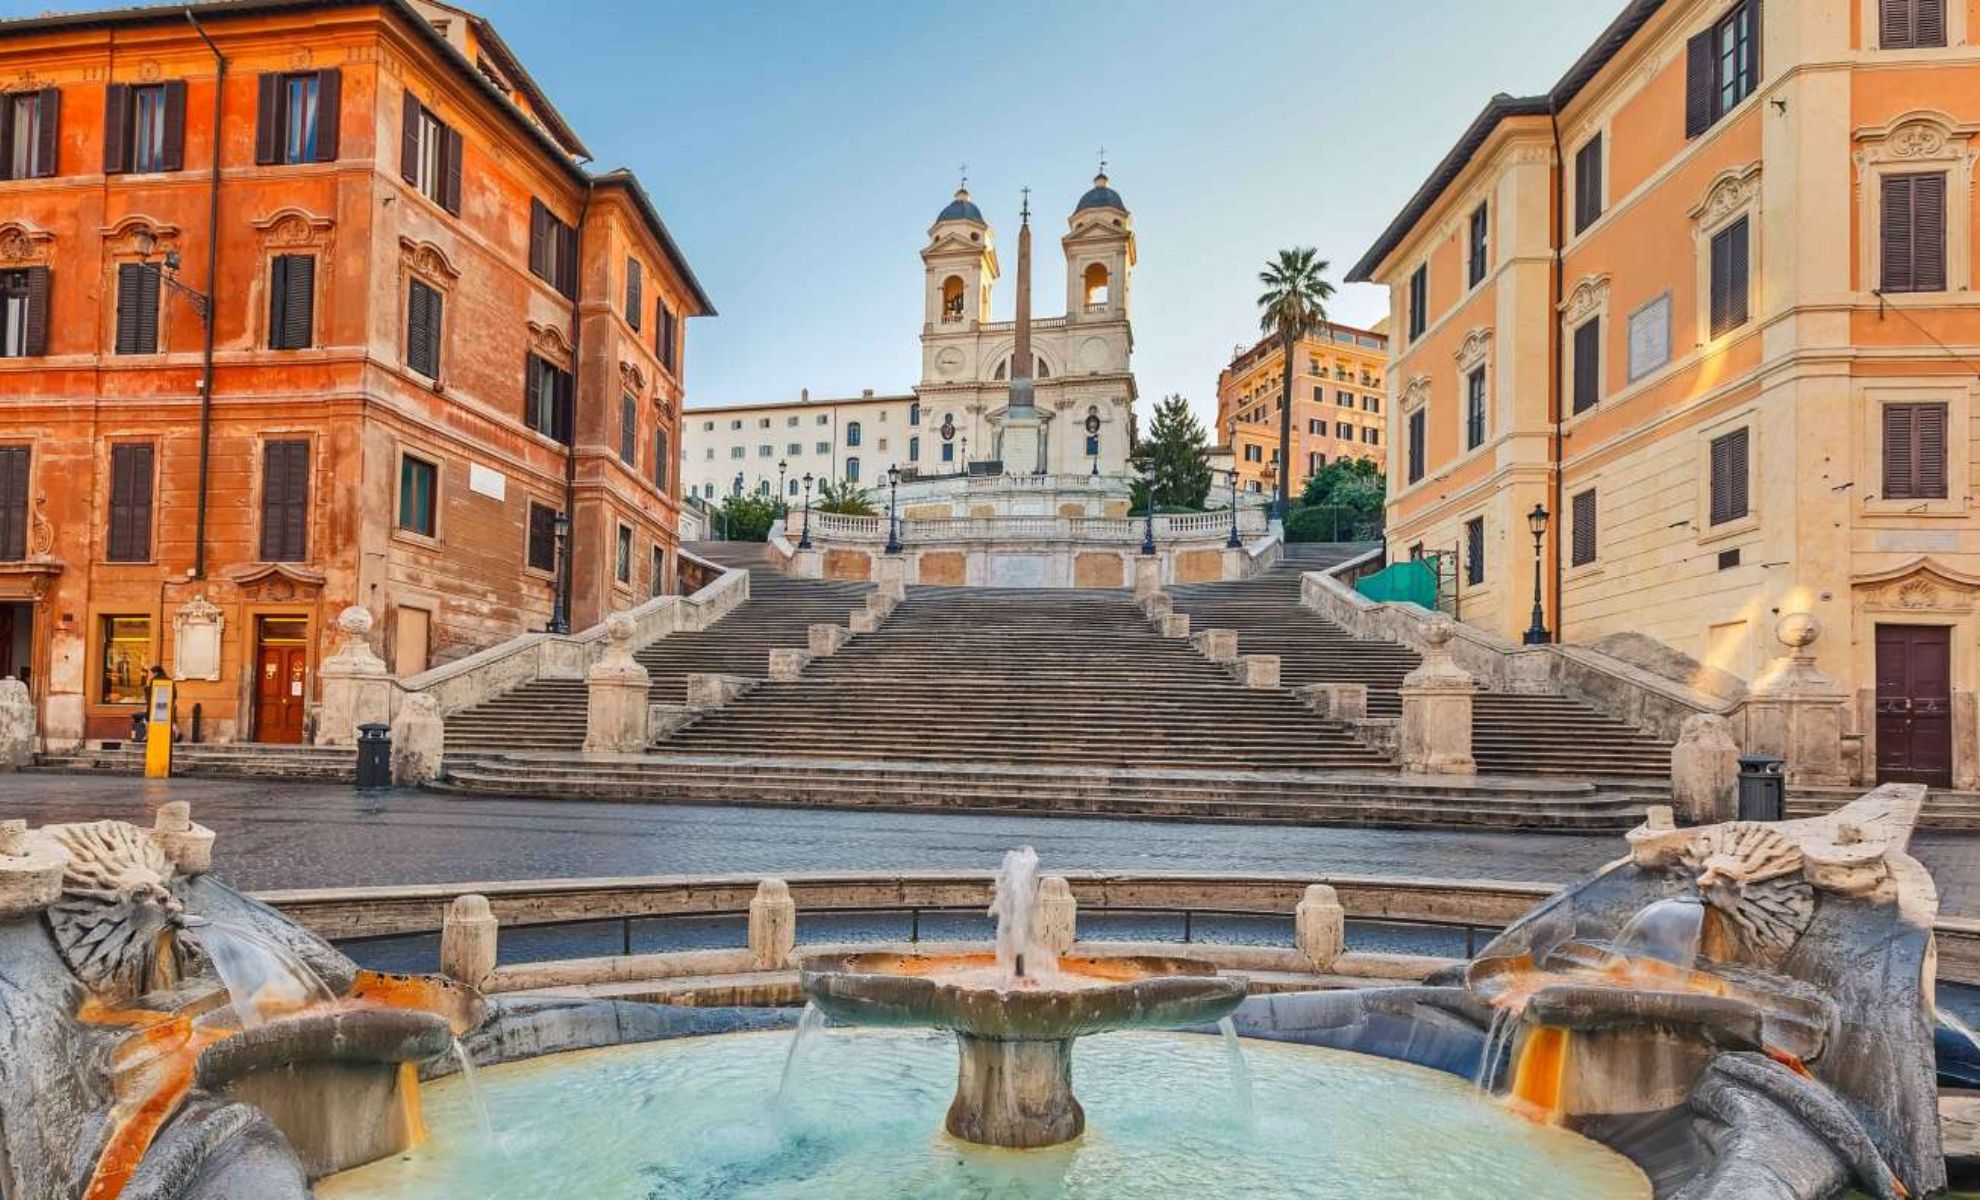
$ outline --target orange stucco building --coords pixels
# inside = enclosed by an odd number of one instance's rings
[[[1386,452],[1386,402],[1382,392],[1387,357],[1385,332],[1326,322],[1302,339],[1294,355],[1291,495],[1297,499],[1309,478],[1328,463],[1346,459],[1381,460]],[[1275,495],[1280,443],[1281,396],[1284,389],[1284,354],[1279,338],[1269,335],[1249,347],[1237,350],[1218,378],[1216,434],[1232,451],[1241,491]]]
[[[28,681],[50,747],[127,736],[142,677],[156,663],[179,679],[181,734],[198,705],[201,740],[301,740],[312,718],[318,661],[332,647],[336,612],[354,603],[373,612],[375,648],[403,678],[550,622],[562,584],[572,629],[674,587],[683,319],[713,310],[639,184],[628,172],[589,173],[585,148],[488,24],[462,9],[414,0],[274,0],[0,21],[0,390],[0,669]],[[568,554],[557,556],[559,514],[568,514]]]
[[[1348,277],[1390,286],[1396,354],[1387,386],[1394,416],[1388,530],[1393,550],[1455,550],[1462,618],[1517,639],[1532,621],[1534,556],[1529,513],[1547,511],[1540,589],[1545,627],[1571,643],[1647,634],[1725,676],[1753,683],[1787,662],[1775,633],[1782,617],[1807,613],[1819,623],[1812,662],[1845,695],[1864,777],[1980,785],[1980,525],[1973,510],[1976,361],[1980,361],[1980,302],[1974,298],[1973,136],[1980,131],[1980,50],[1970,44],[1980,5],[1967,0],[1633,0],[1548,94],[1494,98]]]

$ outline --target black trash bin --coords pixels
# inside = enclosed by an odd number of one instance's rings
[[[148,712],[141,710],[131,714],[131,732],[130,739],[133,744],[143,744],[147,741],[148,719]]]
[[[391,750],[390,727],[387,723],[364,723],[358,727],[356,786],[360,789],[385,788],[391,786]]]
[[[1777,822],[1785,819],[1785,779],[1783,771],[1785,760],[1776,756],[1757,754],[1739,757],[1738,802],[1738,819],[1744,821],[1762,821]]]

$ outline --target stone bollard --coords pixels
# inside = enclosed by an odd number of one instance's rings
[[[421,786],[441,779],[445,739],[445,727],[437,699],[427,693],[410,693],[402,697],[399,709],[392,722],[392,779],[396,786]]]
[[[149,838],[181,874],[188,876],[202,875],[210,871],[215,835],[213,831],[191,821],[189,803],[185,801],[170,801],[160,805],[156,812]]]
[[[768,653],[768,678],[774,682],[793,682],[799,679],[813,657],[808,649],[786,648],[773,648]]]
[[[498,950],[498,923],[485,896],[477,894],[463,894],[453,900],[445,916],[441,933],[440,970],[447,977],[473,987],[480,987],[496,967]]]
[[[850,639],[851,631],[843,626],[826,623],[816,623],[808,626],[808,649],[814,657],[825,657],[833,655]]]
[[[1695,831],[1677,828],[1670,805],[1648,805],[1644,823],[1624,835],[1632,860],[1638,867],[1654,871],[1666,870],[1677,864],[1696,839]]]
[[[353,605],[342,610],[336,621],[344,639],[339,649],[321,662],[318,672],[321,700],[318,710],[315,740],[317,745],[356,746],[358,726],[369,723],[390,723],[393,678],[388,667],[371,649],[367,637],[373,626],[373,615],[363,606]]]
[[[1344,910],[1333,887],[1323,884],[1314,884],[1307,887],[1296,909],[1295,943],[1298,949],[1317,972],[1330,972],[1344,949]]]
[[[1170,594],[1158,591],[1148,596],[1141,602],[1141,606],[1148,620],[1159,625],[1162,619],[1173,612],[1173,600]]]
[[[627,753],[645,750],[649,740],[648,717],[648,694],[651,682],[649,672],[633,657],[632,640],[635,622],[624,613],[614,613],[607,621],[608,645],[602,657],[586,676],[588,699],[586,735],[582,748],[589,752]]]
[[[1196,649],[1206,658],[1214,662],[1234,662],[1238,655],[1238,635],[1235,630],[1223,629],[1209,629],[1195,634],[1191,640]]]
[[[1036,906],[1034,931],[1037,939],[1057,954],[1065,955],[1071,952],[1077,937],[1077,903],[1066,878],[1054,875],[1040,880]]]
[[[883,618],[874,612],[866,610],[857,610],[850,614],[848,622],[849,631],[853,634],[869,634],[877,631]]]
[[[796,939],[796,908],[787,883],[781,879],[767,878],[760,882],[749,907],[747,942],[751,969],[758,971],[785,970],[793,964]]]
[[[0,680],[0,772],[18,769],[32,763],[36,741],[36,715],[32,696],[26,683],[18,678],[9,677]]]
[[[1400,764],[1403,772],[1421,774],[1476,774],[1472,748],[1474,680],[1455,661],[1447,646],[1455,632],[1448,618],[1430,621],[1422,634],[1427,646],[1421,665],[1406,676],[1400,689],[1402,708],[1398,740]]]
[[[1235,662],[1235,675],[1247,689],[1275,689],[1280,686],[1281,662],[1279,655],[1251,654],[1242,656]]]
[[[1690,825],[1712,824],[1736,819],[1739,748],[1732,735],[1730,722],[1717,714],[1698,714],[1686,719],[1672,752],[1671,787],[1673,807],[1678,818]]]
[[[1367,686],[1361,683],[1331,682],[1320,682],[1293,688],[1294,694],[1323,719],[1345,722],[1361,722],[1367,719]]]
[[[693,710],[703,710],[720,707],[746,693],[754,681],[745,677],[714,673],[689,673],[686,680],[686,706]]]
[[[655,740],[691,724],[699,715],[698,710],[685,705],[651,701],[648,705],[648,738]]]
[[[13,819],[0,822],[0,920],[42,912],[59,898],[69,857],[65,851],[46,841],[39,844],[29,837],[25,820]]]
[[[1188,614],[1171,612],[1163,617],[1159,624],[1161,636],[1170,639],[1189,639],[1191,619]]]
[[[1158,558],[1151,556],[1137,556],[1134,561],[1134,596],[1137,601],[1143,601],[1160,591],[1161,583],[1161,564]]]

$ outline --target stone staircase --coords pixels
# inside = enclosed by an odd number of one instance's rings
[[[182,742],[174,747],[172,774],[217,777],[251,777],[350,783],[355,779],[356,753],[354,748],[259,743],[189,744]],[[142,773],[144,769],[144,747],[133,743],[107,743],[103,746],[37,756],[37,769],[64,772]]]
[[[1190,615],[1192,630],[1227,629],[1237,630],[1239,653],[1277,654],[1281,661],[1281,682],[1286,689],[1319,682],[1358,682],[1367,685],[1370,717],[1400,716],[1399,686],[1420,661],[1418,653],[1396,643],[1358,639],[1300,603],[1301,573],[1339,564],[1369,548],[1361,546],[1302,545],[1287,547],[1287,556],[1275,569],[1241,582],[1182,585],[1171,589],[1175,611]],[[1561,775],[1628,782],[1660,789],[1668,785],[1671,746],[1570,697],[1482,692],[1475,699],[1473,752],[1481,773]]]

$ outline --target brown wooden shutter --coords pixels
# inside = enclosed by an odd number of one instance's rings
[[[450,128],[442,128],[444,152],[440,202],[449,213],[458,216],[461,210],[461,192],[463,161],[463,141],[460,133]]]
[[[110,525],[106,557],[109,561],[130,562],[147,560],[150,556],[150,536],[152,520],[152,466],[153,449],[150,445],[125,444],[112,446]]]
[[[1880,189],[1880,289],[1889,292],[1908,292],[1914,290],[1915,270],[1913,247],[1914,225],[1914,176],[1892,175],[1882,178]]]
[[[1693,138],[1705,132],[1713,123],[1716,86],[1716,57],[1714,51],[1714,32],[1709,29],[1691,37],[1687,44],[1685,111],[1686,137]]]
[[[577,256],[578,248],[577,232],[576,227],[559,223],[557,230],[561,245],[559,257],[559,272],[558,289],[568,297],[575,297],[576,293],[578,270]]]
[[[333,68],[317,72],[317,90],[318,98],[316,162],[332,162],[338,158],[340,146],[341,70]]]
[[[264,449],[261,560],[267,562],[293,562],[306,560],[309,483],[309,443],[304,439],[265,442]]]
[[[0,180],[12,179],[11,170],[13,158],[13,124],[10,111],[10,97],[4,92],[0,90]]]
[[[128,146],[130,130],[130,87],[124,84],[112,84],[107,86],[105,103],[103,168],[106,175],[128,171]]]
[[[527,565],[534,569],[547,572],[555,570],[555,538],[554,527],[555,511],[549,507],[532,502],[529,506],[526,552]]]
[[[270,165],[279,161],[283,139],[282,102],[284,94],[284,76],[275,72],[265,72],[259,75],[257,83],[257,119],[255,141],[255,162],[259,165]]]
[[[1583,565],[1595,561],[1597,541],[1597,522],[1596,494],[1593,489],[1575,495],[1572,500],[1572,528],[1571,565]]]
[[[528,268],[540,277],[548,279],[546,255],[549,233],[549,213],[539,199],[531,198],[528,256]]]
[[[31,462],[31,449],[25,446],[0,447],[0,560],[17,561],[26,558],[26,538],[28,522],[28,479]]]
[[[402,119],[401,169],[403,179],[417,186],[419,163],[419,144],[422,106],[409,91],[403,98]]]
[[[139,263],[119,264],[117,306],[116,353],[123,354],[155,353],[157,349],[158,327],[158,275],[155,268]]]
[[[1734,327],[1744,324],[1749,318],[1750,254],[1750,225],[1743,217],[1730,231],[1728,319]]]
[[[627,258],[627,286],[625,308],[625,318],[634,330],[640,329],[643,304],[642,269],[638,259]]]
[[[1944,499],[1947,495],[1947,406],[1939,403],[1886,405],[1882,415],[1883,499]]]
[[[44,265],[27,268],[26,317],[24,335],[24,354],[31,357],[47,355],[47,338],[49,325],[50,285],[50,269]]]
[[[1578,413],[1599,403],[1600,377],[1601,324],[1599,316],[1577,327],[1574,332],[1573,410]]]
[[[668,433],[665,428],[655,430],[653,477],[656,487],[664,493],[668,490],[670,474],[669,445]]]
[[[1946,290],[1946,227],[1945,174],[1916,175],[1912,180],[1913,224],[1912,230],[1913,282],[1915,290],[1922,292],[1937,292]]]
[[[1918,406],[1915,420],[1916,452],[1916,475],[1919,497],[1929,499],[1943,499],[1947,497],[1947,442],[1948,410],[1945,404],[1922,404]]]
[[[1879,49],[1910,48],[1913,44],[1913,0],[1879,0]]]
[[[273,260],[271,272],[270,346],[277,349],[300,349],[312,345],[315,257],[308,255],[281,255]]]
[[[1709,523],[1716,525],[1748,515],[1748,431],[1742,428],[1715,439],[1710,446],[1710,478]]]
[[[161,169],[167,171],[183,170],[186,121],[187,84],[182,80],[171,80],[164,83],[164,127],[161,151]],[[213,136],[219,136],[217,129]]]
[[[420,281],[413,281],[408,292],[408,364],[412,369],[433,379],[438,379],[440,374],[440,337],[444,305],[439,292]]]
[[[37,101],[37,139],[35,176],[40,177],[52,177],[58,174],[60,103],[60,90],[54,87],[40,89]]]
[[[1575,200],[1576,232],[1580,233],[1594,223],[1601,213],[1602,179],[1602,135],[1596,133],[1576,154]]]
[[[1912,45],[1916,47],[1944,47],[1947,40],[1944,7],[1944,0],[1912,0]]]

